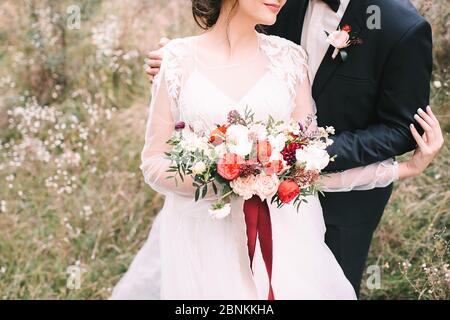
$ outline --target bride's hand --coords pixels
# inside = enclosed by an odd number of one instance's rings
[[[418,146],[412,158],[408,161],[404,163],[403,170],[400,168],[399,177],[404,178],[414,176],[421,174],[430,164],[432,162],[443,146],[444,140],[441,128],[439,122],[433,113],[430,107],[428,106],[425,113],[421,108],[418,112],[414,117],[416,120],[424,130],[424,134],[421,136],[413,124],[410,125],[411,132]]]

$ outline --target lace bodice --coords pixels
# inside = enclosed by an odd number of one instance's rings
[[[240,65],[217,68],[206,67],[197,60],[196,53],[196,44],[198,37],[193,37],[173,40],[166,48],[162,69],[165,70],[165,79],[171,102],[171,111],[174,119],[209,126],[222,122],[228,111],[232,109],[241,109],[247,106],[254,108],[258,106],[257,117],[264,119],[270,114],[276,118],[283,120],[289,119],[295,107],[296,86],[304,81],[307,76],[307,57],[305,52],[302,48],[287,40],[277,37],[258,34],[259,50],[250,67],[250,71]],[[247,82],[247,87],[239,97],[233,97],[234,86],[239,86],[239,82]],[[226,82],[227,74],[231,74],[237,80]],[[155,82],[160,84],[160,78]]]
[[[175,188],[172,180],[164,179],[167,175],[165,171],[170,164],[163,156],[169,147],[165,142],[171,137],[175,122],[181,120],[193,126],[195,130],[210,130],[216,124],[224,122],[229,111],[234,110],[243,111],[246,106],[250,107],[255,113],[256,120],[265,120],[269,115],[277,120],[288,121],[293,117],[299,120],[304,120],[316,111],[311,92],[311,86],[308,77],[307,54],[301,47],[280,37],[257,34],[258,51],[248,60],[237,65],[229,65],[225,66],[214,63],[214,57],[210,57],[212,62],[209,66],[199,54],[199,37],[192,37],[173,40],[166,48],[160,74],[155,80],[152,92],[152,99],[146,133],[146,142],[142,155],[142,169],[147,183],[161,193],[173,192],[192,197],[194,189],[190,180]],[[342,191],[368,189],[375,187],[386,186],[396,179],[396,164],[391,159],[383,163],[363,168],[359,168],[332,175],[323,181],[329,186],[328,191]]]

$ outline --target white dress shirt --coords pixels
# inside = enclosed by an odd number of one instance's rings
[[[338,27],[351,0],[341,0],[341,4],[337,12],[335,12],[324,2],[320,0],[310,0],[310,2],[306,14],[303,27],[301,43],[302,47],[307,51],[309,59],[308,61],[311,82],[313,82],[323,59],[330,45],[326,42],[327,37],[324,31],[331,32],[335,31]]]

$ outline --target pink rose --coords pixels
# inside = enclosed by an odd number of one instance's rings
[[[278,175],[267,175],[263,173],[256,177],[256,193],[261,199],[263,201],[267,199],[272,197],[277,192],[278,188],[280,182],[277,176]]]
[[[335,59],[341,50],[350,46],[351,42],[350,39],[350,35],[348,27],[347,26],[345,30],[339,30],[335,31],[328,35],[328,37],[326,41],[335,48],[331,58]],[[345,57],[342,58],[345,60]]]
[[[250,175],[246,177],[240,177],[230,182],[230,185],[234,192],[235,193],[244,198],[244,200],[248,200],[254,196],[256,188],[256,178],[254,175]]]
[[[343,49],[349,46],[349,44],[350,36],[348,32],[342,30],[338,30],[333,32],[328,36],[327,41],[328,43],[337,49]]]

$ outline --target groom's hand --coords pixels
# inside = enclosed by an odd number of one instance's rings
[[[144,69],[148,76],[150,82],[152,83],[154,79],[154,78],[160,71],[161,64],[163,57],[163,52],[162,48],[163,48],[171,41],[167,38],[161,38],[161,39],[158,44],[158,49],[153,51],[149,52],[145,61]]]
[[[427,106],[426,111],[419,109],[417,114],[414,117],[424,131],[423,135],[420,135],[414,124],[410,125],[412,134],[418,146],[415,151],[414,155],[411,160],[408,161],[407,164],[411,170],[412,175],[416,175],[422,173],[427,168],[437,155],[444,145],[443,133],[438,120],[432,111],[431,107]]]

